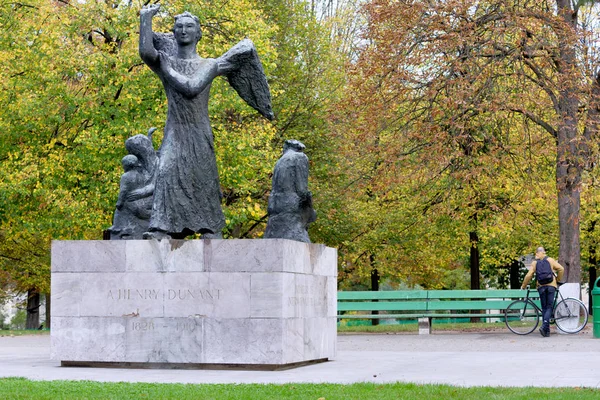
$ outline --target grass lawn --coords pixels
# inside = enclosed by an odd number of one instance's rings
[[[262,400],[279,399],[317,400],[348,399],[438,399],[442,400],[455,399],[521,399],[526,400],[538,398],[545,399],[600,399],[600,389],[582,388],[515,388],[481,387],[467,388],[445,385],[423,385],[399,383],[389,384],[363,383],[346,385],[336,384],[211,384],[179,384],[113,383],[82,381],[33,381],[22,378],[0,378],[0,399],[34,399],[38,400],[73,399],[214,399],[258,399]],[[417,334],[417,323],[412,324],[364,326],[338,326],[338,333],[397,333]],[[486,331],[507,329],[503,322],[489,323],[449,323],[437,324],[434,320],[433,331]],[[47,335],[49,330],[4,331],[0,330],[0,336],[33,335]]]
[[[418,334],[418,326],[416,322],[412,323],[394,324],[366,325],[345,325],[343,322],[338,325],[338,333],[399,333]],[[504,321],[489,323],[439,323],[434,320],[432,324],[432,331],[480,332],[483,331],[508,331]]]
[[[486,323],[486,322],[477,323],[465,322],[440,322],[433,318],[432,327],[432,331],[437,332],[449,331],[458,332],[487,332],[502,331],[509,332],[503,319],[497,319],[493,322]],[[347,325],[347,319],[338,324],[338,333],[395,333],[418,334],[418,326],[416,322],[399,324],[361,325]],[[589,315],[585,330],[592,330],[593,326],[593,316]]]
[[[269,385],[250,384],[230,385],[220,384],[210,385],[127,383],[106,383],[83,381],[52,381],[48,382],[32,381],[20,378],[0,378],[0,398],[5,399],[134,399],[224,399],[253,399],[267,400],[274,399],[322,400],[343,399],[444,399],[520,399],[527,400],[539,398],[546,399],[574,399],[583,400],[600,398],[600,390],[581,388],[550,389],[546,388],[491,388],[487,387],[463,388],[444,385],[384,384],[365,383],[348,385],[330,384],[300,384]]]

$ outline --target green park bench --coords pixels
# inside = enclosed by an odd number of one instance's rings
[[[338,291],[337,310],[338,321],[344,319],[369,319],[373,320],[388,319],[414,319],[419,322],[419,334],[427,334],[431,332],[431,323],[433,318],[504,318],[503,312],[512,301],[525,297],[527,291],[518,289],[511,289],[507,290],[411,290],[389,291]],[[531,292],[530,296],[537,296],[537,292]],[[533,300],[539,301],[539,297],[534,297]]]

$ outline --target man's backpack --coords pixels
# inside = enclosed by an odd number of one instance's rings
[[[536,261],[536,279],[538,284],[543,285],[551,283],[554,279],[554,275],[550,264],[546,256],[544,258]]]

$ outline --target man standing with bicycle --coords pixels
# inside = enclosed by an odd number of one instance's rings
[[[550,332],[549,325],[552,314],[553,303],[558,284],[557,282],[561,282],[564,272],[564,268],[555,260],[547,256],[544,247],[538,247],[535,254],[535,260],[531,263],[531,268],[524,279],[521,289],[525,289],[531,280],[534,274],[536,275],[537,287],[540,296],[540,300],[542,308],[542,327],[538,330],[543,337],[550,337]]]

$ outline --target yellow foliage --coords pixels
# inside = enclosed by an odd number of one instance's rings
[[[46,293],[49,289],[49,260],[50,242],[54,239],[101,239],[103,230],[111,225],[121,172],[120,159],[125,153],[124,142],[127,137],[145,132],[152,126],[160,128],[154,138],[156,147],[162,138],[160,131],[166,117],[166,100],[159,80],[142,64],[138,54],[137,32],[141,2],[120,3],[116,6],[103,2],[73,2],[67,3],[33,0],[25,6],[17,2],[0,6],[0,30],[20,33],[0,36],[0,270],[9,271],[19,290],[36,288]],[[247,203],[232,201],[227,208],[228,219],[239,223],[258,216],[261,206],[255,207],[256,198],[262,200],[268,181],[268,164],[277,157],[271,146],[276,131],[269,122],[257,116],[224,81],[214,85],[210,111],[215,126],[216,150],[225,193],[235,191],[253,200]],[[165,11],[156,19],[155,30],[169,32],[174,16],[187,9],[200,17],[205,32],[198,50],[202,56],[217,57],[247,35],[255,42],[268,74],[273,67],[278,53],[271,39],[276,29],[268,24],[254,1],[242,0],[218,0],[193,4],[177,0],[164,4]],[[240,117],[234,122],[227,117],[233,113]],[[246,204],[252,204],[250,214]]]

